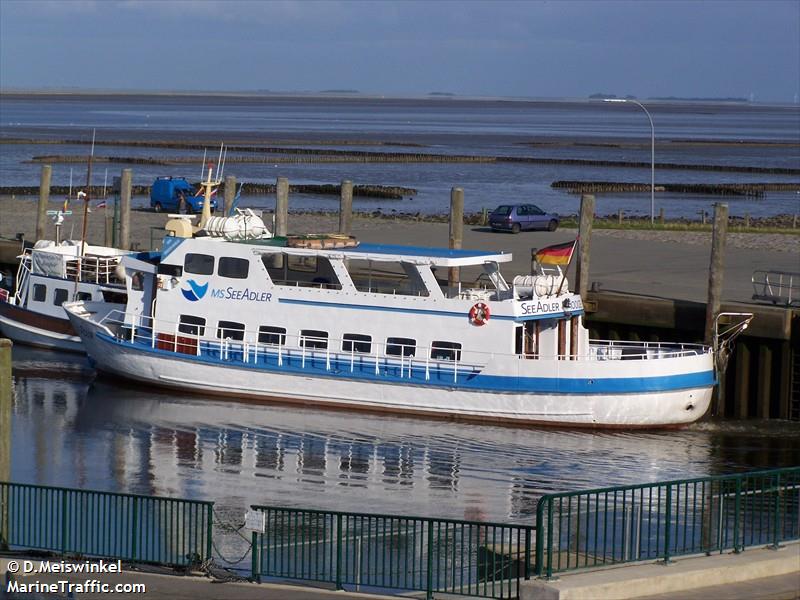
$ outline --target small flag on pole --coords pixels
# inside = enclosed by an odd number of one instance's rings
[[[96,207],[97,208],[106,208],[107,204],[106,205],[106,200],[103,200],[97,204]]]
[[[538,250],[535,255],[535,259],[539,264],[546,265],[568,265],[578,241],[578,237],[572,242],[568,242],[550,246]]]

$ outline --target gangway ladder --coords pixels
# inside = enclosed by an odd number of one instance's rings
[[[775,271],[755,270],[751,278],[754,290],[752,299],[770,302],[774,304],[788,307],[795,306],[800,306],[800,273],[784,271]]]

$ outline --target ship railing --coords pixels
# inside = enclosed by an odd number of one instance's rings
[[[785,306],[800,305],[800,273],[794,272],[755,270],[751,278],[754,290],[752,299],[766,301]]]
[[[148,345],[152,348],[249,364],[257,364],[273,360],[278,367],[291,365],[302,369],[323,367],[327,371],[347,371],[364,375],[371,371],[376,377],[389,373],[402,379],[443,380],[445,373],[455,382],[482,371],[488,363],[498,358],[519,360],[518,375],[523,371],[523,361],[577,361],[650,360],[697,356],[712,352],[710,347],[700,344],[606,340],[591,340],[588,353],[577,354],[519,354],[465,350],[459,347],[444,347],[435,344],[411,346],[368,339],[317,337],[306,334],[294,335],[287,332],[220,328],[212,325],[199,325],[163,320],[114,309],[99,321],[118,339]]]
[[[31,273],[31,254],[29,250],[26,250],[22,256],[20,262],[20,266],[17,272],[15,286],[15,304],[18,306],[22,306],[28,291],[28,283]]]
[[[350,373],[380,377],[388,375],[405,379],[450,381],[456,382],[481,371],[494,353],[469,352],[470,356],[478,355],[485,360],[464,361],[460,348],[443,348],[436,346],[405,346],[401,344],[350,339],[340,339],[249,330],[226,330],[221,337],[208,337],[206,330],[216,331],[213,326],[181,323],[112,310],[99,321],[116,339],[149,346],[153,349],[210,358],[227,362],[239,362],[243,364],[274,364],[280,367],[289,366],[302,369],[321,369],[339,372],[348,369]],[[267,338],[276,341],[258,341]]]
[[[98,284],[103,284],[122,283],[117,275],[116,270],[119,263],[119,256],[112,257],[102,256],[84,255],[82,257],[68,261],[66,267],[66,274],[68,279],[74,280],[77,273],[79,281]]]
[[[600,339],[591,339],[589,359],[598,361],[619,360],[649,360],[701,355],[711,351],[711,347],[701,344],[664,342],[604,340]]]

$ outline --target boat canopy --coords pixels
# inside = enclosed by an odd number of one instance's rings
[[[315,256],[321,256],[331,259],[351,258],[379,262],[404,262],[414,264],[425,264],[444,267],[456,267],[474,265],[482,265],[488,262],[502,263],[511,261],[513,257],[511,253],[425,247],[361,243],[357,246],[347,248],[325,249],[316,249],[296,248],[274,245],[258,245],[257,254],[268,254],[281,253],[290,255]]]

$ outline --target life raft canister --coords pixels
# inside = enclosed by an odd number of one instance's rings
[[[489,320],[491,312],[488,305],[482,302],[478,302],[469,310],[469,319],[472,324],[478,326],[482,326]]]

